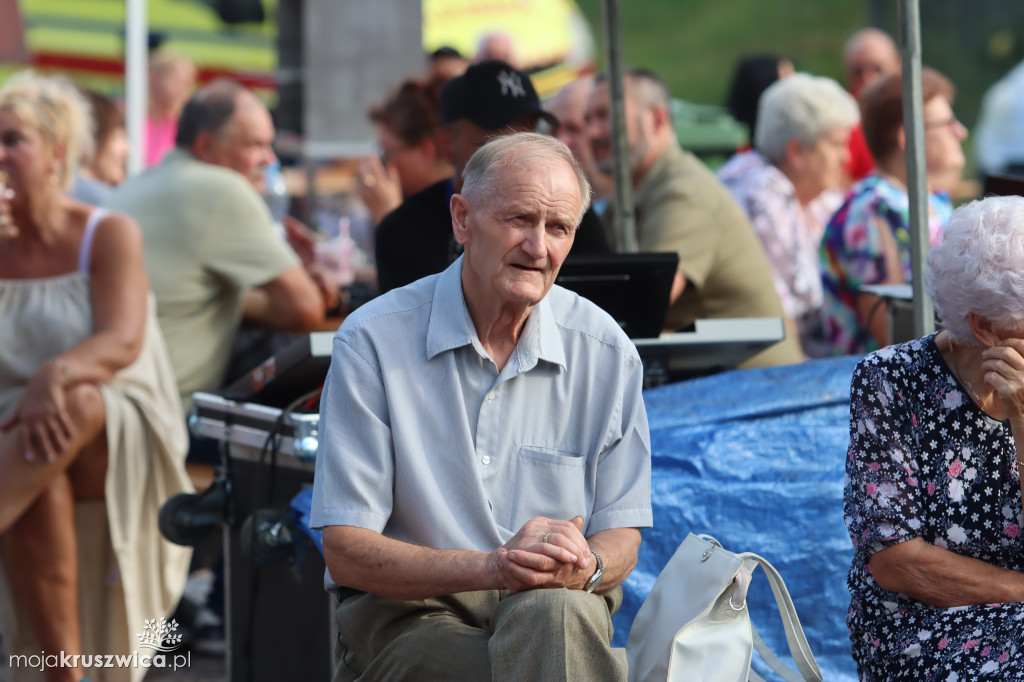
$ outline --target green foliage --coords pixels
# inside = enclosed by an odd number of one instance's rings
[[[719,104],[724,102],[735,65],[742,56],[760,53],[773,53],[790,58],[798,69],[841,80],[841,48],[848,36],[868,23],[869,17],[864,3],[852,0],[619,0],[624,60],[630,65],[650,68],[664,78],[675,96],[692,102]],[[604,60],[604,41],[601,0],[576,0],[594,30],[601,64]]]

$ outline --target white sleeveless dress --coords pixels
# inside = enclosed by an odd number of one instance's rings
[[[143,632],[144,621],[169,616],[182,594],[192,550],[167,542],[157,530],[158,507],[171,495],[193,491],[184,467],[188,441],[173,372],[155,317],[155,300],[150,295],[144,343],[138,359],[100,388],[106,412],[106,434],[109,447],[104,500],[77,503],[76,516],[79,562],[80,616],[84,654],[153,654],[149,649],[139,650],[138,633]],[[78,271],[54,277],[30,279],[0,279],[0,423],[15,410],[29,378],[42,363],[71,348],[90,336],[93,330],[90,293],[89,254],[94,231],[105,212],[97,208],[89,217],[80,251]],[[0,626],[5,654],[39,654],[41,649],[9,589],[0,560]],[[140,681],[146,669],[86,669],[85,674],[93,682],[115,680]],[[40,672],[15,669],[11,672],[16,680],[42,679]]]

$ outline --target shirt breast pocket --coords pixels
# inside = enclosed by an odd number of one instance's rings
[[[577,515],[587,518],[588,514],[585,484],[585,458],[582,454],[539,446],[523,446],[519,450],[516,457],[511,510],[510,529],[515,533],[530,519],[538,515],[555,519],[568,520]]]

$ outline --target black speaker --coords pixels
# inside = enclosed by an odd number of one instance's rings
[[[323,588],[325,563],[314,544],[295,528],[287,510],[290,500],[304,487],[312,484],[313,465],[301,463],[293,457],[279,455],[276,467],[258,461],[258,450],[233,443],[229,448],[229,475],[231,483],[231,517],[225,536],[226,605],[228,648],[228,679],[232,682],[277,682],[281,680],[328,681],[332,679],[332,656],[335,637],[334,600]]]

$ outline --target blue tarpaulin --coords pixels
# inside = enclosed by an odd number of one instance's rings
[[[652,437],[654,527],[644,531],[638,565],[624,586],[624,604],[615,617],[615,644],[624,647],[633,618],[666,563],[689,532],[712,535],[732,552],[755,552],[774,564],[785,580],[812,649],[826,680],[856,680],[856,669],[849,653],[848,631],[845,624],[849,601],[845,578],[854,552],[843,521],[843,490],[844,464],[849,441],[849,386],[857,358],[845,357],[782,367],[734,371],[651,389],[644,394]],[[748,601],[755,626],[777,654],[788,654],[783,628],[766,579],[757,571]]]
[[[843,521],[844,462],[848,446],[849,390],[852,373],[858,358],[846,357],[783,367],[735,371],[650,389],[644,395],[652,438],[654,528],[644,530],[638,565],[624,586],[624,603],[615,617],[615,646],[625,646],[631,623],[662,569],[688,532],[713,535],[730,551],[758,553],[772,563],[783,576],[825,680],[841,682],[856,680],[845,621],[849,600],[845,578],[854,552]],[[784,633],[767,581],[759,571],[755,574],[748,602],[755,625],[777,655],[789,658]],[[311,489],[293,499],[292,508],[299,526],[311,533],[320,548],[320,532],[307,529]],[[757,669],[770,680],[770,673],[756,660]]]

